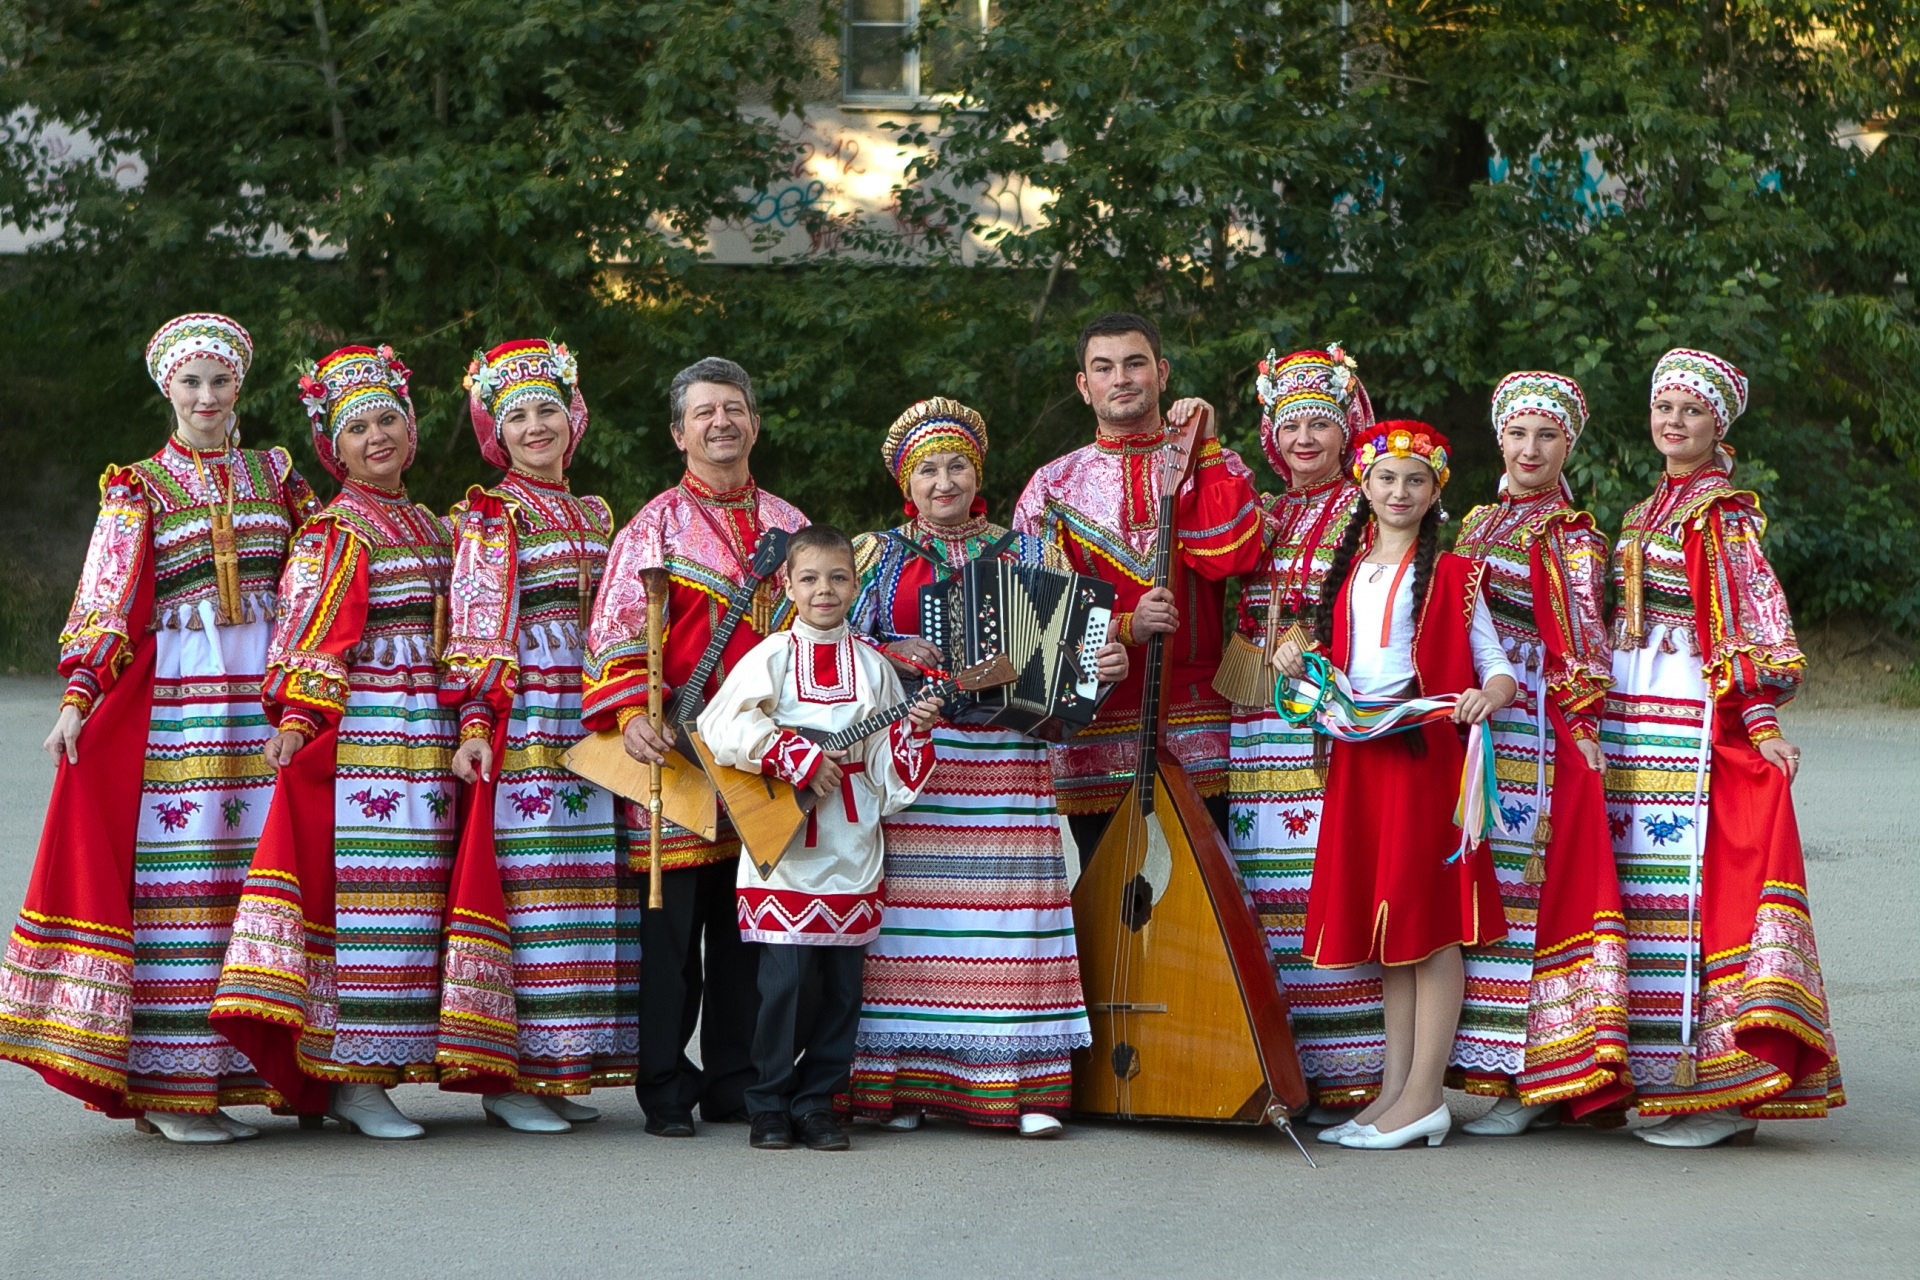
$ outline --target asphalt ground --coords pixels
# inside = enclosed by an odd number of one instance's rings
[[[1621,1132],[1559,1130],[1513,1139],[1450,1138],[1444,1147],[1375,1154],[1315,1145],[1315,1172],[1277,1131],[1087,1122],[1046,1144],[936,1123],[905,1135],[859,1125],[850,1154],[752,1152],[743,1126],[705,1126],[692,1142],[648,1138],[630,1093],[597,1093],[604,1120],[557,1137],[484,1128],[477,1100],[409,1086],[395,1098],[431,1131],[425,1141],[386,1144],[239,1110],[268,1131],[258,1142],[181,1149],[85,1110],[23,1068],[0,1063],[0,1275],[15,1277],[617,1275],[710,1275],[1427,1276],[1913,1276],[1920,1267],[1920,1091],[1909,1059],[1920,1014],[1920,870],[1911,833],[1920,825],[1920,713],[1794,711],[1785,723],[1806,754],[1798,791],[1815,921],[1851,1104],[1826,1121],[1764,1123],[1752,1148],[1655,1150]],[[59,688],[49,680],[8,679],[0,687],[0,910],[12,916],[28,876],[52,773],[38,746],[54,716]],[[1461,1119],[1486,1104],[1455,1096]]]

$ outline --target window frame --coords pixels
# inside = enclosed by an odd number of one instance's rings
[[[855,22],[852,12],[854,0],[841,0],[840,104],[848,108],[933,108],[954,103],[958,97],[953,93],[922,93],[922,46],[917,42],[901,50],[902,88],[890,91],[859,91],[851,83],[853,34],[856,28],[892,28],[893,23]],[[919,29],[921,9],[929,0],[902,0],[906,19],[901,25],[902,39],[911,39]],[[982,32],[987,31],[991,18],[991,0],[968,0],[978,6]]]

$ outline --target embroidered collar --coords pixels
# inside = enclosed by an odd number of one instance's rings
[[[847,637],[849,633],[848,626],[844,621],[833,629],[817,628],[796,618],[793,622],[791,629],[797,637],[818,644],[833,644]]]
[[[397,506],[411,506],[404,484],[398,490],[390,490],[374,484],[349,477],[342,481],[343,488],[350,489],[365,495],[379,504]]]
[[[214,449],[197,449],[181,440],[176,433],[168,436],[166,451],[184,461],[190,462],[197,456],[202,463],[224,463],[228,461],[228,447],[224,445]]]
[[[1499,500],[1502,504],[1516,509],[1534,506],[1549,498],[1562,496],[1558,482],[1553,485],[1525,494],[1514,494],[1511,489],[1503,487],[1499,495]]]
[[[706,484],[689,470],[681,478],[681,486],[702,503],[711,506],[752,509],[757,504],[757,487],[751,478],[742,486],[726,491],[717,491]]]
[[[1309,486],[1288,489],[1285,496],[1288,502],[1306,502],[1318,500],[1330,495],[1348,483],[1348,477],[1342,472],[1337,472],[1328,479]]]
[[[915,536],[922,539],[930,539],[947,543],[961,543],[984,534],[989,526],[985,515],[971,517],[957,524],[945,525],[933,524],[920,517],[916,517],[913,522]]]
[[[519,483],[529,488],[556,493],[571,493],[570,485],[564,476],[557,482],[511,466],[507,469],[506,480]]]
[[[1148,453],[1159,449],[1167,442],[1168,430],[1163,426],[1150,433],[1115,436],[1097,433],[1094,442],[1097,448],[1104,453],[1123,455]]]

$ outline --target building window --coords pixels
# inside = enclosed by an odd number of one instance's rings
[[[994,21],[994,0],[954,0],[942,9],[937,0],[844,0],[843,93],[848,101],[892,104],[930,100],[954,92],[959,62]],[[942,12],[942,21],[921,39],[915,38],[923,11],[929,17]]]

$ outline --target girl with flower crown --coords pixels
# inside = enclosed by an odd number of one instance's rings
[[[383,1139],[420,1137],[425,1131],[401,1115],[386,1094],[395,1083],[434,1078],[439,1008],[439,939],[454,842],[454,784],[448,768],[457,732],[455,711],[441,706],[437,660],[445,638],[445,596],[451,557],[446,525],[407,497],[403,480],[418,443],[406,369],[388,347],[349,346],[324,357],[299,383],[320,463],[343,484],[340,493],[296,538],[281,585],[281,610],[268,658],[262,697],[275,732],[263,755],[276,774],[272,803],[240,903],[214,1009],[215,1024],[302,1116],[329,1115],[350,1129]]]
[[[147,370],[171,406],[172,435],[156,456],[128,467],[109,467],[101,482],[101,509],[61,647],[67,690],[46,748],[55,760],[55,782],[27,899],[0,964],[0,1056],[37,1069],[49,1083],[107,1114],[182,1143],[225,1143],[260,1132],[219,1110],[222,1105],[281,1101],[208,1022],[214,990],[249,857],[265,817],[272,773],[257,762],[267,734],[254,700],[265,667],[279,581],[291,536],[317,505],[284,449],[239,449],[235,404],[254,355],[248,331],[225,315],[189,314],[163,325],[146,348]]]
[[[597,1086],[633,1084],[637,1059],[638,891],[617,848],[613,797],[560,766],[559,754],[580,737],[582,643],[612,533],[612,514],[602,498],[574,496],[564,474],[589,422],[575,360],[564,345],[527,338],[475,354],[466,378],[470,415],[482,458],[507,473],[494,487],[473,486],[451,514],[455,552],[442,697],[460,707],[461,744],[451,763],[456,777],[473,788],[453,878],[446,933],[439,1049],[443,1087],[480,1092],[488,1122],[519,1131],[553,1133],[599,1118],[597,1109],[569,1100]]]
[[[1380,422],[1357,441],[1352,470],[1371,514],[1350,524],[1326,574],[1311,644],[1344,675],[1358,698],[1398,701],[1415,697],[1452,703],[1447,720],[1425,720],[1390,736],[1334,742],[1306,917],[1303,952],[1317,967],[1345,969],[1376,961],[1383,966],[1385,1053],[1381,1093],[1365,1110],[1332,1132],[1341,1146],[1389,1150],[1420,1139],[1439,1146],[1452,1126],[1442,1086],[1464,990],[1462,948],[1500,939],[1505,928],[1491,861],[1484,847],[1465,842],[1453,819],[1465,755],[1458,727],[1481,724],[1512,700],[1516,687],[1481,589],[1482,565],[1437,549],[1441,491],[1449,475],[1447,439],[1423,422]],[[1301,645],[1289,639],[1276,649],[1274,665],[1296,680],[1307,674]]]
[[[1821,1117],[1844,1100],[1809,911],[1804,866],[1791,792],[1801,752],[1782,735],[1776,713],[1802,680],[1804,668],[1783,592],[1759,545],[1766,523],[1754,494],[1734,489],[1727,430],[1747,406],[1748,381],[1738,367],[1708,352],[1677,348],[1661,358],[1652,378],[1649,428],[1666,470],[1654,493],[1628,512],[1612,564],[1617,593],[1612,678],[1600,732],[1608,754],[1606,799],[1628,930],[1629,1062],[1639,1113],[1668,1118],[1634,1134],[1653,1145],[1686,1148],[1751,1141],[1760,1119]]]
[[[1498,1098],[1492,1112],[1463,1126],[1468,1134],[1510,1136],[1556,1123],[1563,1103],[1576,1116],[1618,1105],[1632,1092],[1626,1078],[1626,932],[1605,817],[1597,715],[1611,677],[1601,603],[1606,547],[1589,514],[1573,509],[1562,469],[1588,418],[1585,400],[1575,381],[1552,372],[1524,371],[1503,378],[1492,398],[1492,423],[1506,465],[1496,502],[1474,508],[1463,522],[1454,550],[1486,565],[1483,588],[1519,686],[1518,697],[1487,722],[1498,760],[1500,820],[1489,827],[1489,851],[1506,914],[1506,939],[1465,953],[1466,992],[1452,1057],[1460,1082],[1468,1091]]]

